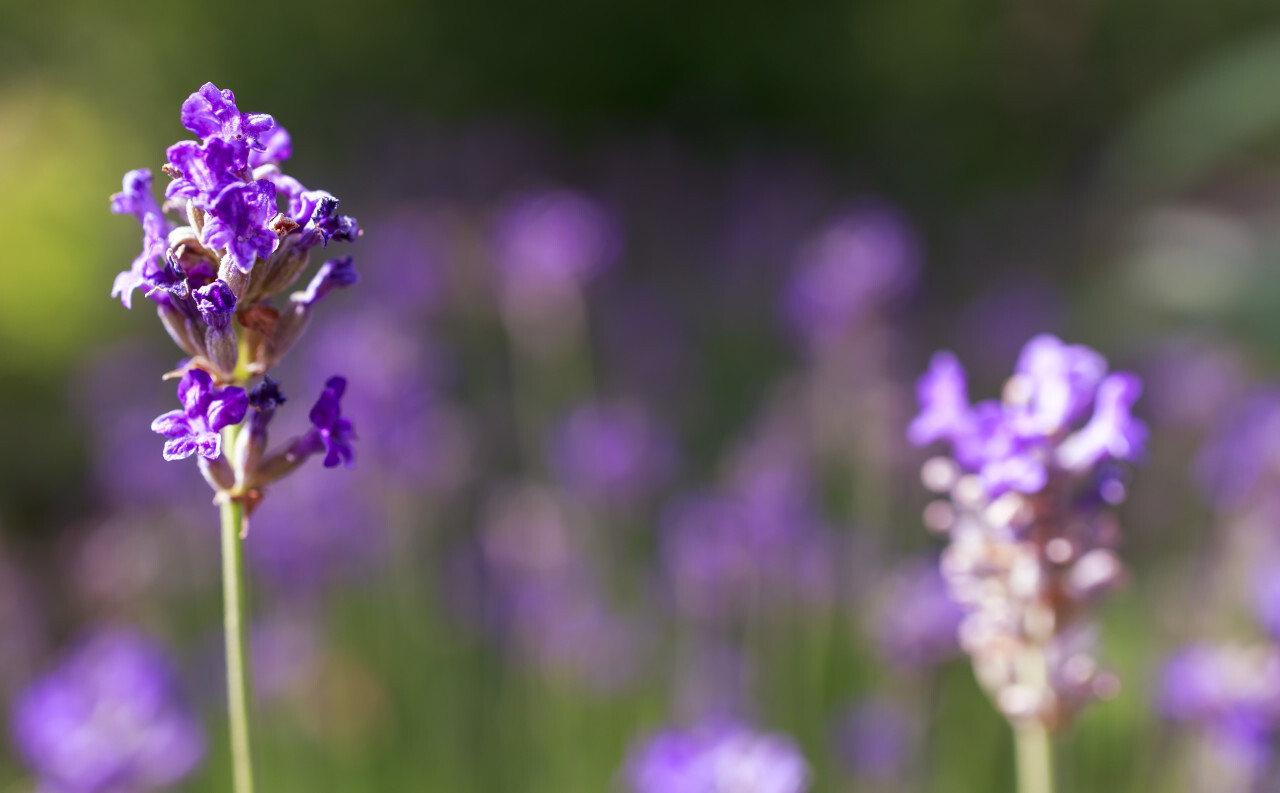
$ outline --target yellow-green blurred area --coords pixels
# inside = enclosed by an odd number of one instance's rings
[[[521,140],[479,172],[504,189],[539,179],[568,185],[648,176],[646,153],[675,151],[691,172],[729,183],[742,161],[800,162],[849,199],[874,194],[899,208],[921,234],[925,256],[898,369],[922,368],[927,350],[948,345],[970,359],[977,344],[959,318],[981,322],[981,296],[1000,283],[1041,286],[1061,296],[1070,339],[1134,361],[1165,337],[1199,332],[1233,344],[1259,382],[1280,372],[1280,5],[1266,0],[670,0],[398,0],[206,3],[0,0],[0,544],[22,549],[35,575],[59,575],[64,543],[95,510],[85,419],[71,410],[95,385],[80,374],[123,341],[146,339],[177,361],[150,307],[139,297],[130,313],[109,295],[113,278],[137,256],[140,234],[133,219],[110,214],[107,201],[128,169],[151,168],[162,191],[165,147],[190,136],[177,121],[182,100],[206,81],[234,90],[241,110],[272,113],[294,136],[290,174],[334,193],[368,229],[398,200],[417,208],[410,186],[415,150],[436,163],[423,172],[453,178],[448,162],[491,155],[492,141],[469,147],[468,130],[517,130],[553,156],[529,166]],[[654,688],[614,700],[579,697],[532,674],[500,672],[501,655],[421,605],[432,586],[401,570],[322,607],[341,653],[326,662],[324,700],[263,719],[262,774],[296,790],[582,793],[610,789],[636,724],[662,724],[668,692]],[[1173,745],[1148,703],[1155,668],[1179,635],[1179,615],[1149,613],[1169,593],[1183,593],[1212,519],[1186,485],[1193,439],[1155,436],[1150,467],[1139,473],[1131,509],[1149,520],[1130,526],[1122,554],[1136,571],[1132,587],[1104,612],[1104,646],[1127,683],[1124,696],[1087,714],[1061,746],[1065,792],[1162,790],[1181,781],[1165,762]],[[826,751],[826,698],[863,693],[893,678],[858,641],[832,639],[841,626],[798,621],[760,651],[770,725],[797,735],[821,772],[816,792],[841,790]],[[928,732],[930,764],[913,779],[940,793],[1011,789],[1009,737],[962,663],[953,663],[907,699],[927,700],[937,723]],[[714,459],[786,359],[769,315],[754,326],[710,337],[697,368],[718,388],[684,433],[694,467]],[[894,551],[931,548],[916,517],[925,498],[910,481],[881,488]],[[712,280],[710,265],[691,259],[642,263],[680,304],[687,282]],[[488,376],[496,326],[464,337],[456,352],[470,375]],[[227,771],[220,723],[210,723],[214,746],[191,790],[223,790]],[[184,639],[218,620],[211,601],[174,605]],[[433,216],[475,248],[480,224],[452,207]],[[671,222],[710,213],[691,193],[670,197]],[[480,510],[470,503],[434,520],[459,535]],[[83,617],[54,595],[52,622],[69,634]],[[1001,370],[980,362],[973,387],[988,393]],[[16,762],[0,793],[31,790]],[[698,302],[687,313],[712,316],[718,307]],[[627,239],[643,261],[644,232]]]

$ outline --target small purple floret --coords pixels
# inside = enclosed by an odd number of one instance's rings
[[[116,214],[133,214],[145,228],[147,216],[162,216],[161,210],[151,193],[152,175],[150,169],[136,169],[126,173],[122,182],[122,191],[111,196],[111,211]]]
[[[239,113],[232,90],[220,90],[211,83],[206,83],[183,103],[180,116],[183,126],[203,139],[219,135],[230,141],[243,141],[253,149],[264,150],[268,147],[260,140],[269,135],[275,126],[274,118],[267,114]]]
[[[177,394],[184,407],[162,415],[153,421],[151,430],[168,438],[163,453],[165,460],[183,459],[195,454],[213,460],[221,455],[220,431],[225,427],[241,423],[247,411],[248,400],[243,388],[233,386],[214,388],[211,376],[201,369],[188,369],[179,383]]]
[[[323,451],[325,455],[323,465],[327,468],[335,467],[340,463],[349,468],[354,464],[354,452],[352,441],[356,438],[351,420],[341,415],[341,400],[346,388],[346,378],[335,376],[326,381],[325,387],[310,413],[310,420],[313,426],[297,443],[292,453],[297,456],[307,456]]]
[[[198,207],[210,210],[221,192],[230,185],[240,183],[248,162],[248,149],[243,143],[216,138],[211,138],[202,145],[192,141],[182,141],[170,146],[166,153],[169,163],[167,170],[174,178],[167,187],[165,192],[166,198],[183,198],[191,201]]]
[[[324,262],[319,269],[300,298],[294,298],[305,305],[311,306],[323,299],[332,289],[346,287],[359,282],[359,276],[355,269],[353,258],[349,255]]]
[[[196,302],[196,306],[203,318],[211,327],[224,328],[229,323],[236,306],[236,297],[230,286],[224,281],[219,279],[195,290],[191,293]]]
[[[291,137],[285,128],[277,124],[270,133],[260,139],[263,146],[262,150],[255,149],[251,150],[249,156],[249,166],[255,168],[265,164],[282,162],[290,158],[292,154],[292,146]]]
[[[276,213],[275,187],[270,181],[263,179],[247,184],[233,184],[222,190],[210,210],[211,219],[204,229],[205,243],[213,248],[226,248],[226,257],[245,274],[251,270],[257,258],[268,258],[279,244],[279,236],[264,226]]]

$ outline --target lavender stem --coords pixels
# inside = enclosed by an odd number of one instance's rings
[[[1052,740],[1050,731],[1042,719],[1034,718],[1014,725],[1018,793],[1054,793],[1054,784],[1052,757]],[[1048,671],[1044,650],[1039,647],[1025,651],[1019,669],[1026,679],[1042,686],[1048,686]]]
[[[223,570],[224,622],[228,703],[234,793],[254,793],[249,727],[250,673],[247,661],[247,645],[244,614],[245,604],[243,541],[244,505],[236,498],[225,498],[220,504]],[[233,448],[238,426],[227,427],[224,438],[225,448]]]

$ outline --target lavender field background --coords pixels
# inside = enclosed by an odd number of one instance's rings
[[[293,134],[292,174],[330,189],[365,231],[352,247],[362,281],[328,298],[327,310],[282,366],[303,404],[336,370],[351,381],[343,404],[359,435],[354,469],[311,467],[269,491],[248,534],[260,791],[626,792],[647,739],[674,726],[749,724],[803,755],[811,791],[1013,791],[1012,740],[956,642],[959,613],[936,570],[943,540],[927,529],[920,467],[934,452],[907,443],[918,378],[938,348],[964,360],[974,397],[997,395],[1025,341],[1042,332],[1090,346],[1145,383],[1135,410],[1151,433],[1118,515],[1126,580],[1098,610],[1100,660],[1113,686],[1059,735],[1060,790],[1226,792],[1280,789],[1272,751],[1280,713],[1280,81],[1280,12],[1259,2],[870,2],[642,4],[458,2],[193,6],[0,2],[0,219],[7,243],[0,296],[0,685],[8,738],[0,748],[0,793],[35,792],[49,763],[89,768],[77,793],[228,789],[216,514],[196,467],[165,462],[150,420],[171,407],[173,385],[158,378],[181,358],[144,305],[125,313],[108,292],[137,252],[137,227],[107,210],[125,170],[160,167],[163,148],[183,136],[176,107],[207,79],[234,91],[243,109],[270,111]],[[105,693],[91,735],[47,747],[15,706],[51,671]],[[155,785],[98,774],[127,738],[162,748],[129,755]]]

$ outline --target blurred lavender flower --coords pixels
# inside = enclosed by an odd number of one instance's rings
[[[727,790],[736,793],[804,793],[809,787],[809,768],[794,743],[784,736],[759,732],[735,723],[707,723],[687,730],[673,730],[654,736],[633,750],[624,770],[624,775],[632,793],[720,793]]]
[[[755,608],[796,604],[819,607],[831,603],[836,585],[836,538],[820,518],[813,497],[813,484],[797,438],[787,432],[768,428],[737,449],[728,462],[725,486],[717,491],[683,498],[667,509],[660,522],[661,559],[674,588],[678,609],[697,620],[720,619],[741,615]]]
[[[1241,398],[1247,386],[1247,367],[1239,350],[1222,340],[1197,337],[1178,337],[1161,344],[1149,355],[1143,370],[1143,379],[1150,386],[1147,410],[1153,421],[1161,424],[1197,429],[1209,427],[1231,410],[1231,406]]]
[[[1115,694],[1115,679],[1099,670],[1089,649],[1079,644],[1091,635],[1077,623],[1089,606],[1123,579],[1123,566],[1112,549],[1120,531],[1106,508],[1123,500],[1126,489],[1117,463],[1142,455],[1146,426],[1129,413],[1142,388],[1136,375],[1107,372],[1107,362],[1095,351],[1044,335],[1031,338],[1021,353],[1015,373],[1005,386],[1003,400],[969,405],[964,370],[950,353],[938,353],[917,386],[921,412],[907,429],[908,439],[920,446],[942,439],[951,443],[954,459],[938,457],[927,462],[921,475],[927,487],[951,498],[931,504],[924,515],[927,526],[950,537],[940,565],[952,597],[967,611],[959,630],[961,645],[973,657],[977,676],[1002,711],[1014,722],[1057,726],[1087,700]]]
[[[1280,469],[1280,389],[1266,388],[1254,391],[1222,414],[1195,463],[1195,472],[1203,490],[1217,508],[1227,510],[1240,508],[1263,487],[1269,486],[1271,480]]]
[[[1169,719],[1199,727],[1207,733],[1217,762],[1226,765],[1218,770],[1242,781],[1238,786],[1231,784],[1225,776],[1217,781],[1222,790],[1252,790],[1255,782],[1265,770],[1273,753],[1273,741],[1280,718],[1280,655],[1274,647],[1218,646],[1202,644],[1185,647],[1167,661],[1161,676],[1157,702],[1162,713]]]
[[[957,632],[965,613],[951,597],[945,580],[939,571],[936,563],[930,560],[914,560],[902,564],[883,581],[883,588],[879,590],[874,632],[882,654],[895,668],[902,667],[917,669],[935,666],[960,654]]]
[[[611,606],[594,564],[571,529],[564,510],[551,492],[531,486],[500,491],[488,504],[480,522],[480,567],[470,573],[480,575],[479,596],[485,604],[477,615],[485,627],[511,642],[532,662],[554,673],[564,674],[596,690],[608,693],[631,681],[642,666],[641,661],[649,642],[649,629],[638,615]]]
[[[919,273],[921,256],[917,239],[899,212],[885,205],[868,204],[855,208],[830,225],[810,243],[800,258],[797,271],[783,297],[783,312],[789,324],[800,336],[813,345],[834,341],[844,336],[878,307],[905,293],[914,285]]]
[[[854,778],[872,783],[885,784],[904,781],[913,753],[913,724],[902,707],[890,700],[881,698],[867,700],[857,704],[837,724],[834,736],[836,753],[847,773]]]
[[[96,635],[70,653],[56,669],[34,682],[13,706],[13,731],[20,751],[39,776],[44,788],[52,793],[133,793],[167,788],[191,772],[204,755],[204,741],[199,726],[180,699],[174,671],[162,652],[145,638],[127,631],[112,631]]]
[[[539,315],[563,303],[565,293],[579,289],[616,259],[620,251],[620,232],[615,222],[601,206],[587,196],[567,190],[554,190],[518,196],[498,216],[493,241],[501,289],[507,304],[521,314]]]
[[[271,499],[265,500],[255,513],[252,524],[254,541],[246,545],[246,554],[255,571],[274,589],[297,594],[310,594],[329,585],[360,578],[385,558],[389,542],[387,506],[367,493],[367,484],[351,477],[335,481],[316,470],[305,470],[278,483]]]
[[[584,403],[572,409],[555,430],[551,444],[552,465],[560,481],[571,491],[593,501],[632,504],[654,492],[673,468],[675,456],[675,442],[669,431],[653,416],[638,406],[624,403],[614,404]]]

